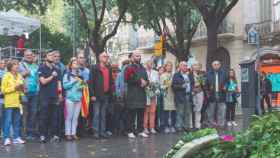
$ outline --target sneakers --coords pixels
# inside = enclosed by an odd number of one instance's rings
[[[148,129],[146,127],[143,132],[147,134],[149,134],[150,133]]]
[[[133,134],[135,133],[128,133],[128,138],[135,139],[137,137]]]
[[[140,136],[144,138],[150,137],[146,134],[147,133],[142,132],[138,134]]]
[[[8,138],[4,140],[4,146],[8,146],[11,145],[11,140]]]
[[[76,140],[80,140],[80,138],[76,135],[72,135],[72,139],[78,141]]]
[[[176,131],[174,127],[173,126],[170,130],[171,133],[176,133]]]
[[[113,133],[111,131],[107,131],[106,134],[109,136],[113,136]]]
[[[60,142],[60,137],[59,137],[55,135],[56,136],[52,136],[54,137],[49,141],[53,143],[54,142]]]
[[[227,126],[230,127],[232,126],[232,124],[229,120],[229,122],[227,122]]]
[[[165,135],[166,134],[169,134],[170,132],[170,130],[167,126],[164,130]]]
[[[40,143],[46,143],[46,137],[44,136],[40,136]]]
[[[65,137],[67,141],[72,141],[72,136],[68,135],[65,136]]]
[[[230,122],[232,123],[232,125],[236,127],[237,126],[239,125],[234,121]]]
[[[26,142],[20,138],[17,138],[13,140],[13,144],[25,144]]]
[[[158,132],[153,128],[152,127],[151,132],[152,134],[156,134]]]

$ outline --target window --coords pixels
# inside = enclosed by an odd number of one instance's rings
[[[275,22],[279,22],[280,20],[280,0],[274,0],[273,4],[274,10],[274,20]]]
[[[272,11],[271,2],[273,1],[269,0],[260,0],[260,22],[269,21],[272,19],[272,13],[271,15]]]

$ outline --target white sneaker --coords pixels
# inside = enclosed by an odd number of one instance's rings
[[[25,144],[26,142],[20,138],[17,138],[13,140],[13,144]]]
[[[137,137],[133,134],[135,133],[128,133],[128,138],[135,139]]]
[[[239,125],[234,121],[230,122],[232,123],[232,125],[236,127],[237,126]]]
[[[227,126],[230,127],[232,126],[232,124],[229,120],[229,122],[227,122]]]
[[[170,131],[172,133],[176,133],[176,131],[174,127],[172,127]]]
[[[146,134],[147,133],[142,132],[138,134],[140,136],[144,138],[150,137]]]
[[[11,145],[11,140],[8,138],[4,140],[4,146],[8,146]]]
[[[156,134],[158,132],[153,128],[152,127],[151,132],[152,134]]]
[[[170,130],[167,126],[164,131],[165,135],[166,134],[170,133]]]
[[[148,129],[144,129],[144,131],[143,132],[147,134],[149,134],[150,133]]]

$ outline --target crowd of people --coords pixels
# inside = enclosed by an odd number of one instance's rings
[[[197,130],[204,127],[214,127],[237,126],[234,117],[239,90],[234,69],[226,72],[219,61],[213,61],[212,66],[207,72],[203,71],[201,63],[194,63],[190,68],[185,61],[180,62],[177,67],[171,61],[166,61],[164,65],[156,68],[153,61],[149,60],[142,64],[141,59],[141,53],[135,51],[129,55],[127,60],[123,61],[121,66],[110,64],[109,56],[105,51],[98,56],[98,64],[88,66],[84,53],[78,53],[76,57],[72,57],[66,67],[61,61],[60,51],[54,50],[47,52],[43,62],[38,64],[32,50],[25,50],[22,61],[14,60],[0,60],[1,95],[0,112],[0,126],[3,137],[4,145],[23,144],[30,140],[38,139],[41,143],[52,142],[57,142],[64,138],[69,141],[77,140],[86,133],[90,133],[95,139],[108,138],[114,135],[125,134],[131,139],[138,137],[148,138],[151,134],[163,133],[167,134],[176,132]]]

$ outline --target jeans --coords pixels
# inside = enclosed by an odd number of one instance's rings
[[[58,103],[58,98],[55,98],[51,97],[45,98],[41,96],[40,100],[41,105],[39,119],[39,128],[40,136],[48,136],[50,130],[51,137],[56,135],[57,136],[61,134],[59,132],[60,124],[61,119],[60,121],[61,110],[60,110],[62,106]]]
[[[224,102],[211,102],[210,101],[209,106],[207,110],[208,120],[210,124],[210,125],[215,126],[216,124],[216,117],[217,119],[217,125],[221,127],[224,127],[225,125],[225,120],[226,106]]]
[[[38,106],[38,95],[27,95],[27,104],[25,105],[26,107],[27,112],[26,127],[27,131],[25,132],[27,132],[27,136],[33,136],[35,132],[36,122],[37,118]]]
[[[150,105],[149,105],[145,107],[144,118],[144,128],[147,129],[153,129],[155,128],[155,124],[156,110],[156,98],[152,98],[154,99],[151,99],[151,101]]]
[[[194,115],[195,115],[194,120],[195,128],[201,128],[201,111],[203,106],[204,96],[203,92],[198,92],[200,93],[197,93],[193,95]]]
[[[77,128],[78,124],[78,120],[81,109],[81,102],[73,102],[67,99],[66,100],[66,111],[65,128],[65,135],[76,135]]]
[[[164,111],[163,116],[164,120],[163,118],[164,122],[163,126],[166,128],[171,127],[175,127],[176,125],[176,112],[175,110],[173,111]],[[170,123],[169,125],[169,118],[171,122]]]
[[[185,129],[192,128],[192,105],[190,101],[190,95],[187,95],[186,98],[186,102],[184,103],[177,104],[176,108],[177,112],[177,116],[176,121],[177,125],[175,126],[180,129],[185,128]]]
[[[4,114],[3,107],[4,109],[3,99],[0,99],[1,100],[3,101],[0,101],[0,134],[1,132],[1,131],[3,127],[2,128],[3,124],[3,112]]]
[[[157,103],[156,118],[156,125],[158,129],[161,129],[164,125],[164,118],[163,103],[163,94],[161,93],[157,98]]]
[[[272,109],[271,103],[271,99],[269,95],[262,95],[261,100],[261,106],[262,114],[266,114],[264,113],[266,112],[264,103],[266,102],[266,103],[268,107],[268,111],[271,112],[271,107]]]
[[[100,134],[104,134],[106,130],[106,110],[109,102],[109,98],[107,97],[106,97],[102,100],[98,100],[94,101],[93,106],[93,128],[96,133],[100,135]]]
[[[128,129],[128,133],[138,133],[143,132],[143,124],[144,112],[144,108],[138,108],[136,109],[128,109],[128,119],[127,123],[128,123],[127,127]],[[137,118],[137,125],[135,129],[135,122]]]
[[[226,110],[226,120],[229,121],[234,121],[235,119],[235,113],[236,103],[234,102],[230,103],[227,103]]]
[[[3,135],[4,139],[6,139],[10,137],[11,125],[13,128],[13,132],[14,136],[12,137],[15,139],[20,137],[21,135],[21,117],[20,110],[17,108],[5,108],[4,111],[4,118]]]

